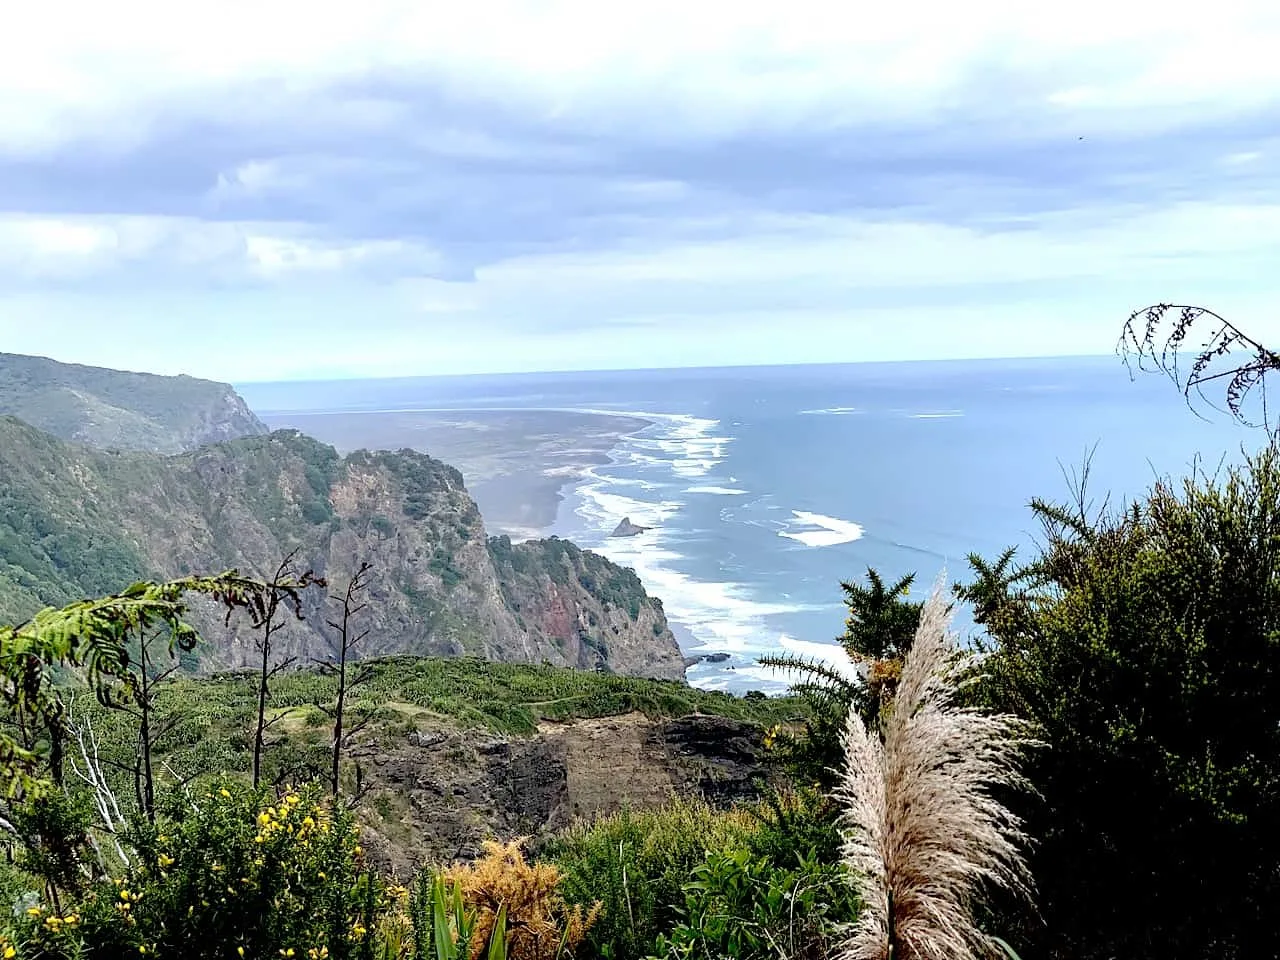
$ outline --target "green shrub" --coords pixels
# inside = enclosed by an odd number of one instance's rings
[[[990,635],[984,694],[987,705],[1033,720],[1047,749],[1036,752],[1028,771],[1041,796],[1019,804],[1037,843],[1032,854],[1039,916],[1028,918],[1025,955],[1228,958],[1258,956],[1257,945],[1280,942],[1280,686],[1280,447],[1270,447],[1217,478],[1194,477],[1178,485],[1162,482],[1136,504],[1090,517],[1074,503],[1067,507],[1036,501],[1032,507],[1044,525],[1043,546],[1027,567],[1015,565],[1011,549],[991,563],[974,557],[975,582],[960,591]]]
[[[601,912],[588,937],[589,947],[612,960],[633,960],[650,952],[656,937],[676,924],[684,899],[683,886],[709,853],[729,849],[741,844],[751,828],[750,819],[742,813],[719,811],[701,802],[678,801],[663,809],[643,812],[623,811],[589,823],[577,824],[556,839],[547,852],[561,869],[565,898],[581,904],[602,903]]]
[[[748,808],[756,827],[747,835],[746,846],[756,858],[784,869],[792,869],[813,858],[824,864],[834,864],[840,860],[843,840],[839,824],[842,809],[832,798],[812,788],[803,787],[772,791],[760,803]]]
[[[683,886],[682,919],[669,934],[658,935],[654,960],[799,960],[822,960],[829,955],[831,939],[839,924],[851,922],[855,915],[855,901],[843,866],[823,862],[816,856],[803,856],[793,869],[781,869],[744,848],[710,854],[706,861],[693,869],[693,879]]]
[[[131,863],[119,878],[94,882],[76,903],[55,908],[47,900],[31,906],[6,934],[17,956],[204,958],[328,957],[334,960],[370,956],[374,931],[391,905],[380,879],[364,866],[355,820],[344,810],[333,812],[317,801],[315,792],[287,794],[280,799],[229,784],[203,796],[178,819],[162,819],[159,827],[139,826],[132,838]]]

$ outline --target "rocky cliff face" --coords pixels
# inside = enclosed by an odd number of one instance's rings
[[[170,377],[62,363],[40,357],[0,354],[0,414],[15,416],[54,436],[100,448],[175,453],[207,444],[240,437],[266,434],[267,430],[230,385],[183,376]]]
[[[486,837],[530,836],[535,844],[578,819],[629,809],[657,807],[677,796],[701,797],[720,804],[758,797],[766,770],[762,759],[761,728],[750,722],[698,715],[677,719],[651,719],[635,713],[621,716],[543,724],[534,737],[496,737],[443,724],[413,730],[396,741],[357,745],[352,754],[368,774],[370,853],[385,866],[407,876],[417,864],[473,858]]]
[[[658,602],[646,594],[635,575],[561,540],[512,545],[506,539],[490,540],[457,470],[418,452],[357,452],[347,457],[294,431],[242,438],[171,457],[102,452],[60,442],[14,419],[0,419],[0,621],[27,616],[41,605],[120,589],[139,577],[172,577],[231,568],[267,578],[288,552],[339,590],[359,561],[372,563],[362,654],[472,654],[501,661],[567,665],[664,678],[682,678],[684,663]],[[278,636],[277,653],[307,662],[331,656],[334,632],[326,626],[325,590],[309,590],[304,622],[290,620]],[[211,642],[205,663],[230,669],[253,662],[255,636],[243,622],[225,626],[212,611],[196,611],[196,621]]]

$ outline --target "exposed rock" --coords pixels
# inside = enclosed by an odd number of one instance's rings
[[[11,418],[0,418],[0,623],[23,619],[40,607],[121,589],[137,578],[167,578],[231,568],[265,577],[296,547],[298,564],[339,584],[362,559],[374,565],[366,596],[369,636],[360,654],[469,654],[511,662],[555,664],[674,679],[683,678],[683,659],[658,601],[648,596],[634,574],[560,539],[513,545],[505,538],[490,540],[458,471],[421,453],[358,451],[342,459],[333,449],[291,430],[210,445],[180,456],[106,453],[65,443]],[[308,591],[305,623],[290,620],[276,637],[278,653],[305,662],[331,655],[334,639],[324,616],[325,590]],[[255,636],[243,620],[234,618],[228,629],[212,607],[197,607],[194,620],[210,642],[206,665],[235,668],[253,662]]]
[[[619,524],[610,535],[611,537],[622,538],[635,536],[646,532],[653,528],[634,524],[629,517],[625,517]]]
[[[730,659],[730,654],[723,652],[697,655],[686,657],[684,661],[686,667],[694,666],[700,663],[710,663],[714,664],[723,663]]]
[[[363,745],[353,753],[369,770],[372,788],[369,821],[374,833],[386,839],[375,848],[382,863],[403,874],[422,862],[474,858],[484,837],[530,836],[535,844],[578,818],[661,805],[676,796],[701,796],[718,805],[758,797],[762,786],[761,729],[752,723],[696,715],[676,720],[652,720],[639,713],[607,718],[543,724],[536,737],[504,739],[442,727],[443,740],[425,748],[414,743]]]

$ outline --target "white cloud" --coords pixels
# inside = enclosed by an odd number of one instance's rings
[[[331,240],[315,236],[313,228],[301,224],[225,222],[173,217],[117,216],[44,217],[24,215],[0,215],[0,277],[16,280],[107,278],[145,265],[150,272],[145,282],[244,278],[283,279],[295,275],[369,271],[377,275],[425,275],[440,270],[445,260],[431,247],[392,240]]]
[[[634,244],[632,248],[579,254],[520,257],[479,270],[481,286],[518,287],[540,283],[566,291],[580,284],[649,286],[657,284],[710,286],[728,300],[736,299],[732,291],[755,290],[766,285],[819,284],[818,295],[881,288],[1005,284],[1120,275],[1167,279],[1207,258],[1232,257],[1273,260],[1280,257],[1280,206],[1243,206],[1184,204],[1161,210],[1110,210],[1101,222],[1092,211],[1071,211],[1041,217],[1032,228],[999,232],[936,223],[828,217],[787,218],[764,217],[742,223],[734,237],[719,242]]]
[[[711,135],[760,126],[780,129],[872,118],[920,118],[951,106],[958,86],[975,74],[999,69],[1012,93],[1020,80],[1045,85],[1049,105],[1118,114],[1144,124],[1170,121],[1146,108],[1174,106],[1204,116],[1265,101],[1280,91],[1280,9],[1270,0],[1224,0],[1211,6],[1087,0],[1071,5],[1028,4],[1022,0],[916,0],[874,5],[825,0],[721,0],[600,3],[595,0],[474,0],[466,4],[396,0],[327,5],[299,0],[118,0],[110,5],[50,0],[12,7],[0,44],[0,145],[35,151],[91,132],[104,139],[137,137],[154,122],[160,105],[175,100],[209,111],[268,109],[283,96],[365,76],[434,77],[450,90],[500,99],[542,117],[564,118],[593,129],[627,130],[640,121],[653,136]],[[498,147],[457,133],[452,148],[484,152]],[[229,104],[214,95],[247,83],[256,93]],[[1058,122],[1048,109],[1042,123]]]
[[[0,159],[25,158],[47,173],[44,213],[0,213],[0,284],[37,292],[5,333],[19,350],[36,317],[112,317],[158,331],[178,312],[215,327],[250,316],[324,327],[348,331],[358,315],[365,347],[335,352],[332,337],[301,338],[288,353],[217,362],[316,369],[341,361],[353,372],[416,372],[479,365],[610,365],[637,355],[658,362],[828,358],[824,343],[847,343],[846,359],[918,354],[1108,350],[1117,317],[1146,301],[1181,296],[1259,313],[1280,248],[1280,196],[1271,185],[1219,196],[1217,185],[1259,183],[1275,153],[1251,134],[1210,148],[1194,183],[1175,167],[1148,170],[1139,151],[1114,168],[1101,141],[1142,143],[1145,135],[1255,110],[1280,96],[1280,10],[1273,0],[1223,0],[1212,7],[1103,0],[1054,7],[1011,0],[853,4],[836,0],[659,0],[628,4],[581,0],[376,1],[328,6],[300,0],[117,0],[109,5],[51,0],[14,6],[0,32]],[[106,156],[121,196],[77,194],[83,214],[66,198],[77,158]],[[1069,158],[1035,154],[1045,170],[1011,169],[1026,156],[1002,148],[1047,135],[1073,150],[1084,132],[1090,141]],[[878,159],[877,121],[938,134],[894,142]],[[75,299],[95,282],[123,278],[109,303]],[[735,155],[745,132],[776,154]],[[838,159],[846,158],[873,182],[842,181]],[[952,186],[968,203],[964,217],[945,214]],[[999,135],[977,151],[964,140],[994,126]],[[206,371],[227,377],[260,376],[257,366]],[[810,145],[830,146],[807,181]],[[874,195],[890,179],[902,199]],[[475,266],[474,284],[426,278],[464,276]],[[293,129],[327,136],[294,143]],[[926,332],[904,346],[903,330]],[[822,141],[837,126],[854,133]]]

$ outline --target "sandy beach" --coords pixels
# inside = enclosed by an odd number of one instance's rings
[[[457,411],[424,411],[313,413],[296,412],[264,415],[262,419],[272,429],[291,427],[332,445],[344,454],[357,449],[416,449],[453,465],[462,472],[468,488],[477,501],[489,532],[524,539],[539,536],[553,524],[566,487],[579,479],[589,467],[609,462],[609,454],[620,439],[651,425],[648,420],[632,416],[556,411],[461,410]]]

